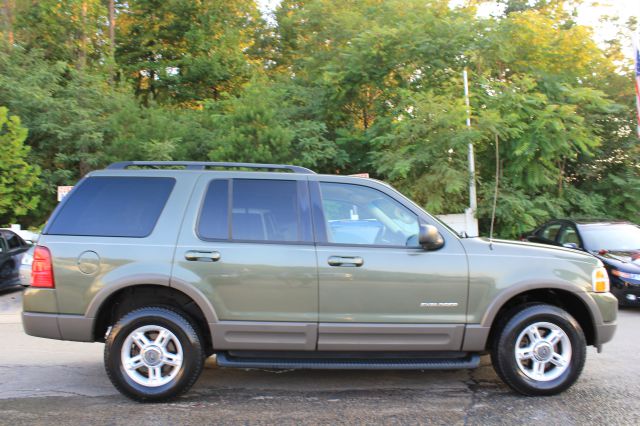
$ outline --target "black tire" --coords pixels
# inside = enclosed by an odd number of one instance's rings
[[[509,318],[497,332],[492,342],[491,353],[492,363],[499,377],[510,387],[517,392],[529,396],[545,396],[558,394],[569,388],[579,377],[584,366],[586,355],[586,340],[579,324],[571,315],[562,309],[554,306],[543,304],[528,305],[510,312]],[[530,376],[534,360],[539,361],[538,355],[547,355],[547,348],[533,354],[531,360],[524,360],[522,368],[516,358],[516,345],[521,334],[529,327],[538,323],[549,323],[560,328],[565,334],[570,344],[571,356],[566,357],[569,361],[566,367],[558,367],[552,361],[546,361],[545,374],[549,373],[553,377],[553,369],[558,368],[557,373],[565,369],[561,374],[550,380],[536,380]],[[553,346],[552,352],[563,350],[561,346]],[[527,337],[523,337],[523,341],[529,341]],[[524,370],[529,371],[529,376]],[[539,329],[544,330],[545,326]]]
[[[113,385],[124,395],[134,400],[142,402],[159,402],[173,399],[187,391],[196,381],[201,373],[203,367],[205,356],[200,335],[192,324],[178,312],[162,307],[144,307],[130,312],[122,317],[112,329],[105,343],[104,360],[106,372]],[[161,371],[170,370],[174,376],[169,382],[159,386],[146,386],[135,381],[125,370],[122,360],[122,352],[123,346],[130,334],[144,326],[154,326],[161,327],[171,332],[177,338],[182,350],[182,362],[180,367],[164,366]],[[142,366],[138,371],[143,373],[146,367]],[[175,343],[168,343],[175,347]],[[146,370],[150,377],[150,371]],[[132,351],[136,348],[134,344]]]

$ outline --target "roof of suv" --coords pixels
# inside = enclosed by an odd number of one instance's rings
[[[315,174],[315,172],[307,168],[293,165],[272,164],[250,163],[224,162],[205,162],[183,161],[125,161],[110,164],[106,169],[111,170],[125,170],[129,168],[147,168],[151,169],[172,168],[172,169],[181,168],[185,170],[212,170],[222,168],[247,169],[284,170],[301,174]]]
[[[201,172],[203,171],[216,172],[225,171],[222,169],[232,169],[226,171],[255,173],[258,172],[269,173],[286,172],[297,174],[339,177],[353,179],[365,179],[369,181],[373,181],[388,187],[393,188],[389,183],[373,178],[356,175],[336,175],[332,174],[328,175],[323,174],[319,175],[314,171],[302,166],[283,164],[251,163],[229,162],[210,162],[188,161],[124,161],[111,164],[102,170],[97,170],[91,173],[106,171],[106,172],[117,171],[157,171],[186,172]]]
[[[570,220],[580,225],[601,225],[622,224],[631,224],[631,222],[623,220],[609,219],[574,219]]]

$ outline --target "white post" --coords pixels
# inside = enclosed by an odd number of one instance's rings
[[[634,53],[633,51],[635,68],[634,71],[635,79],[636,101],[636,111],[637,131],[637,135],[639,139],[640,137],[640,79],[640,35],[636,34],[633,45]]]
[[[472,225],[469,234],[474,234],[469,236],[475,236],[479,235],[478,231],[477,222],[475,218],[475,214],[477,209],[477,201],[475,181],[475,165],[473,144],[469,141],[468,148],[468,157],[469,179],[469,208],[466,213],[468,217],[472,220]],[[466,67],[463,71],[465,101],[467,113],[466,123],[469,130],[471,127],[471,116],[469,96],[468,77],[467,70]]]

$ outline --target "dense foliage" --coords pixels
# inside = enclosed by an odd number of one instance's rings
[[[30,148],[24,144],[27,133],[26,129],[21,126],[20,119],[15,116],[9,116],[7,108],[0,106],[0,145],[3,149],[3,159],[0,163],[0,215],[13,220],[17,217],[25,215],[29,211],[34,209],[38,202],[38,198],[35,193],[39,175],[39,169],[26,161]]]
[[[636,129],[631,61],[622,54],[622,47],[637,23],[632,21],[620,26],[620,35],[603,49],[594,43],[590,29],[575,23],[568,1],[503,0],[504,12],[493,17],[477,17],[476,0],[455,9],[445,0],[283,0],[267,20],[252,0],[225,1],[121,0],[4,0],[0,54],[0,173],[0,225],[16,220],[26,225],[40,226],[55,205],[56,185],[70,185],[89,171],[122,159],[201,160],[295,163],[328,173],[369,173],[394,185],[433,213],[461,213],[468,204],[467,144],[475,146],[480,230],[486,233],[491,212],[498,149],[500,185],[496,216],[497,235],[513,237],[550,217],[563,216],[614,217],[640,221],[640,153]],[[466,67],[470,74],[472,129],[467,129],[461,74]]]

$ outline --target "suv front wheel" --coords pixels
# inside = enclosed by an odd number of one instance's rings
[[[515,312],[493,340],[491,351],[491,357],[494,368],[502,380],[517,392],[532,396],[557,394],[569,388],[578,378],[584,366],[586,355],[586,342],[583,331],[577,321],[567,312],[557,307],[543,304],[525,306]]]
[[[123,316],[112,329],[106,341],[104,358],[106,371],[111,381],[117,389],[127,396],[138,401],[162,401],[173,398],[187,391],[195,382],[202,371],[204,360],[204,352],[198,332],[187,319],[177,312],[163,307],[145,307],[131,312]]]

